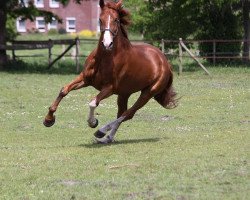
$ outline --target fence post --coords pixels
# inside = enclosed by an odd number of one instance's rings
[[[213,40],[213,65],[217,64],[216,63],[216,42],[217,41]]]
[[[79,68],[79,51],[80,41],[78,37],[77,37],[75,41],[76,47],[76,56],[75,54],[76,58],[75,56],[76,65],[76,69],[77,73],[78,73],[80,69]]]
[[[183,54],[181,42],[182,42],[182,38],[179,38],[179,74],[180,76],[183,70],[183,65],[182,67],[183,59],[182,61]]]
[[[16,61],[15,49],[13,47],[12,52],[12,57],[13,61]]]
[[[48,57],[48,61],[49,67],[52,61],[52,50],[53,42],[50,38],[48,41],[49,47],[48,52],[49,50],[48,54],[49,53]]]
[[[199,61],[194,55],[186,46],[183,42],[184,41],[180,40],[180,44],[191,57],[192,58],[198,63],[201,68],[203,68],[204,72],[205,71],[209,76],[210,74],[206,68],[205,68],[201,62],[199,62]]]
[[[65,49],[65,44],[63,44],[62,47],[62,54],[64,52],[66,48]],[[65,57],[63,55],[62,59],[65,60]]]
[[[163,38],[161,41],[162,53],[165,54],[165,43]]]

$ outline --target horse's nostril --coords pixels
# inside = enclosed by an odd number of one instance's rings
[[[110,48],[113,47],[113,42],[111,42],[109,46]]]

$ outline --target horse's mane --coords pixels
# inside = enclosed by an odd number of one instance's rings
[[[105,6],[118,12],[120,20],[121,30],[123,34],[126,38],[128,38],[127,27],[131,24],[131,20],[130,16],[131,16],[129,11],[123,8],[123,5],[120,5],[120,6],[113,2],[107,2]]]

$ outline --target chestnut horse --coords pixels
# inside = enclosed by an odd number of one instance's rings
[[[153,96],[159,104],[166,108],[170,108],[175,107],[176,103],[175,98],[176,94],[172,88],[173,76],[170,64],[160,50],[148,44],[132,45],[128,38],[126,28],[129,23],[129,12],[123,9],[122,0],[120,0],[116,3],[112,2],[105,3],[104,0],[99,1],[101,10],[100,17],[101,34],[98,46],[88,57],[85,62],[84,69],[77,78],[62,88],[54,103],[50,106],[49,111],[45,118],[44,123],[46,127],[52,126],[55,122],[55,118],[54,114],[61,100],[72,90],[76,90],[84,87],[91,86],[100,91],[98,95],[89,103],[90,110],[87,122],[91,128],[97,128],[98,122],[94,115],[94,111],[102,100],[114,94],[118,95],[117,100],[118,108],[117,119],[109,123],[98,130],[94,134],[97,141],[101,143],[108,143],[112,142],[116,132],[122,122],[132,119],[137,110],[143,107]],[[127,106],[130,95],[141,90],[141,94],[132,107],[128,109]]]

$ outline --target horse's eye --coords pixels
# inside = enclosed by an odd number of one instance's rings
[[[120,22],[118,18],[116,18],[115,21],[117,23],[119,23]]]

